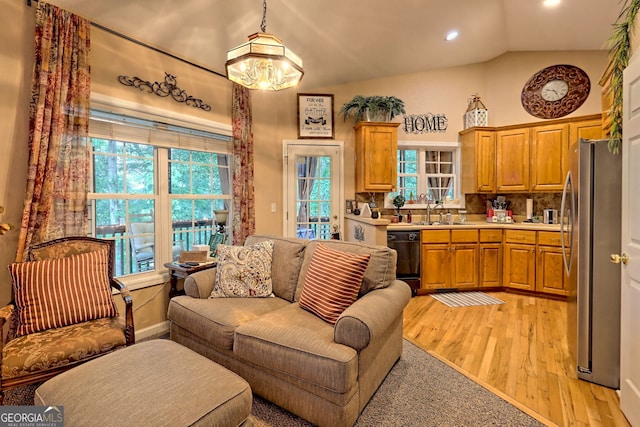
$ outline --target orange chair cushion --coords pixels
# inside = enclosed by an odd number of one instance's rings
[[[118,316],[117,308],[113,302],[108,274],[108,255],[106,249],[62,258],[18,263],[14,263],[9,266],[12,279],[18,317],[17,336],[25,335],[48,329],[61,327],[99,318]]]

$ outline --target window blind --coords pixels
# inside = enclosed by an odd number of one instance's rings
[[[92,110],[89,125],[89,137],[145,144],[166,148],[175,148],[226,154],[232,154],[232,140],[231,136],[199,130],[122,115],[115,113]]]

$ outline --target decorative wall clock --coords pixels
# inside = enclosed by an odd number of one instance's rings
[[[539,71],[530,78],[522,89],[521,100],[524,109],[533,116],[543,119],[552,119],[562,117],[578,109],[588,97],[590,90],[590,81],[588,75],[580,68],[570,65],[553,65]]]

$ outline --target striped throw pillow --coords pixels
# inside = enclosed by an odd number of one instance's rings
[[[301,307],[315,314],[330,324],[335,324],[340,314],[356,300],[370,258],[370,254],[356,254],[328,249],[324,244],[319,244],[314,252],[305,277],[299,303]]]
[[[10,264],[9,268],[12,279],[18,317],[17,335],[23,335],[82,322],[98,318],[119,316],[112,298],[108,274],[108,255],[106,249],[62,258]]]

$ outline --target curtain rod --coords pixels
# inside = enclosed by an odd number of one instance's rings
[[[218,76],[226,78],[226,75],[213,70],[180,57],[138,40],[92,21],[89,21],[92,26],[107,32],[118,37],[152,50],[187,64]],[[32,7],[32,2],[37,2],[40,0],[26,0],[27,6]]]

